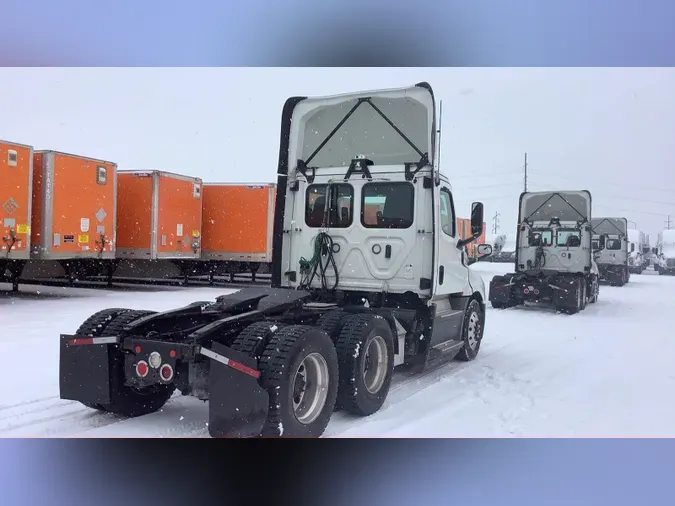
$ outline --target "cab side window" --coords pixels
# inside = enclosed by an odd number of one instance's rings
[[[454,207],[451,192],[446,188],[442,188],[440,192],[440,219],[442,231],[446,234],[452,237],[456,237],[456,222],[454,214]]]

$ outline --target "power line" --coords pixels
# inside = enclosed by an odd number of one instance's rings
[[[671,206],[675,206],[675,201],[662,201],[651,199],[643,199],[632,197],[627,196],[611,195],[604,195],[605,198],[610,198],[629,201],[642,202],[654,204]],[[541,185],[537,184],[533,185],[541,188],[546,188]]]
[[[669,230],[671,229],[671,217],[669,214],[667,217],[666,223],[668,231]]]
[[[601,184],[605,184],[628,188],[632,190],[657,191],[675,193],[675,189],[664,188],[660,188],[637,186],[631,184],[629,185],[619,183],[615,183],[610,181],[605,180],[601,181],[598,179],[596,181]],[[581,178],[577,177],[567,176],[559,174],[543,172],[538,170],[529,170],[533,174],[537,174],[549,177],[555,177],[572,181],[577,181]],[[592,179],[584,175],[583,180]]]

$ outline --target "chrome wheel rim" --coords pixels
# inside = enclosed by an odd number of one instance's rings
[[[375,336],[369,343],[366,351],[363,363],[363,372],[364,386],[369,393],[376,394],[382,387],[385,381],[387,371],[388,353],[385,341],[381,336]]]
[[[325,405],[328,393],[329,377],[328,366],[324,357],[318,353],[309,353],[299,365],[294,374],[292,383],[293,387],[293,411],[296,418],[300,423],[307,425],[315,421],[321,413]]]

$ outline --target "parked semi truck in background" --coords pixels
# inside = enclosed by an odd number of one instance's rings
[[[629,273],[642,274],[648,265],[648,261],[646,256],[650,251],[646,236],[642,231],[631,229],[627,231],[628,239],[628,257]]]
[[[656,256],[654,269],[660,274],[671,274],[675,273],[675,230],[664,230],[658,234],[656,246],[652,250]]]

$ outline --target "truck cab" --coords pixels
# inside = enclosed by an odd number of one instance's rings
[[[549,304],[561,311],[573,314],[585,309],[588,303],[596,303],[599,295],[598,272],[591,250],[591,192],[583,191],[557,191],[525,192],[521,194],[519,206],[518,231],[516,237],[515,272],[494,277],[490,284],[490,302],[494,308],[501,309],[524,304]]]
[[[596,253],[595,257],[601,280],[609,283],[614,286],[624,286],[630,279],[629,262],[628,227],[627,219],[622,217],[604,217],[602,218],[594,218],[591,222],[593,233],[593,248]],[[600,247],[601,243],[605,247]]]
[[[675,274],[675,230],[664,230],[658,234],[657,243],[653,251],[656,256],[654,269],[660,274]]]
[[[476,296],[485,302],[485,290],[482,278],[468,267],[463,248],[482,233],[483,205],[475,202],[471,209],[472,235],[468,240],[459,238],[452,188],[449,178],[439,170],[436,155],[437,147],[435,99],[428,85],[422,83],[413,87],[319,98],[291,99],[292,110],[288,112],[288,147],[284,154],[289,166],[280,171],[277,196],[278,208],[274,250],[278,252],[272,280],[280,287],[339,290],[350,299],[380,298],[381,294],[408,296],[419,300],[446,299],[451,295]],[[320,272],[309,269],[307,261],[315,256],[318,247],[327,252],[329,267]],[[479,254],[485,256],[492,246],[481,244]]]

